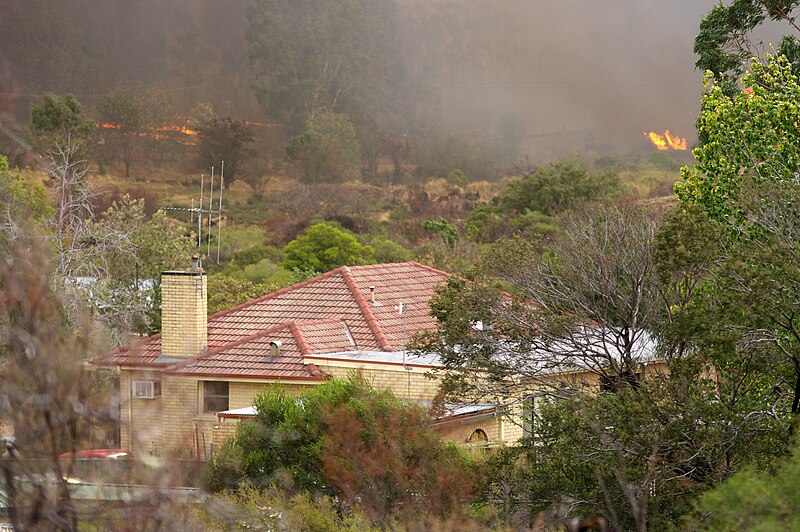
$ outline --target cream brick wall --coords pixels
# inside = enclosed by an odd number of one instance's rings
[[[500,441],[501,437],[503,420],[501,416],[495,416],[476,419],[455,420],[443,423],[434,426],[434,430],[443,438],[450,440],[460,445],[467,444],[474,431],[480,429],[486,433],[489,443],[495,443]]]
[[[269,383],[234,382],[233,382],[229,383],[229,409],[243,408],[253,405],[253,398],[267,387]]]
[[[196,453],[202,451],[204,438],[208,442],[211,437],[211,429],[216,420],[214,414],[201,414],[200,399],[197,378],[171,375],[165,375],[162,387],[164,398],[164,403],[161,424],[163,446],[162,451],[162,456],[174,456],[184,458],[193,458]]]
[[[162,354],[166,356],[193,356],[199,354],[207,348],[207,275],[203,272],[192,273],[188,272],[162,272]]]
[[[135,456],[143,457],[152,455],[157,452],[161,445],[162,437],[161,431],[162,405],[164,398],[164,391],[161,371],[121,369],[120,374],[120,442],[121,448],[132,451]],[[151,399],[145,399],[133,398],[132,382],[141,380],[162,381],[162,396]]]
[[[439,389],[439,383],[437,379],[431,379],[426,376],[430,368],[408,367],[408,371],[401,366],[353,363],[318,359],[312,361],[325,373],[338,378],[346,377],[350,372],[355,372],[363,377],[377,389],[389,389],[398,397],[404,399],[430,401],[434,399]]]
[[[507,413],[501,419],[500,432],[500,439],[510,445],[514,444],[525,435],[525,424],[523,419],[523,415],[527,415],[519,405],[514,405],[508,409]]]

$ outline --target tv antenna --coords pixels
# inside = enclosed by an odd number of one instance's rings
[[[208,207],[204,209],[205,179],[205,174],[201,174],[201,178],[199,200],[196,207],[194,197],[191,201],[191,207],[164,207],[160,210],[169,211],[181,211],[190,213],[190,223],[194,224],[195,214],[197,218],[197,247],[199,252],[202,252],[203,242],[204,214],[207,220],[206,257],[211,257],[211,245],[212,223],[213,218],[216,214],[218,234],[217,239],[216,262],[219,265],[220,258],[221,236],[221,224],[223,204],[224,176],[224,161],[222,161],[219,177],[219,188],[217,206],[216,210],[214,207],[214,190],[215,166],[211,166],[211,172],[209,181],[208,202]]]

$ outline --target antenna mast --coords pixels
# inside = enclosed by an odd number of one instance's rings
[[[213,190],[214,172],[215,168],[212,166],[210,186],[209,201],[209,206],[208,213],[209,211],[208,223],[207,246],[207,257],[210,256],[210,242],[212,226],[212,217],[213,195]]]
[[[224,162],[223,160],[220,178],[220,189],[217,209],[213,210],[213,180],[215,171],[215,167],[212,166],[211,173],[208,209],[204,209],[203,206],[205,187],[205,174],[201,174],[200,193],[199,202],[195,208],[194,198],[191,199],[191,208],[179,207],[163,207],[159,210],[170,211],[190,211],[190,223],[193,223],[193,215],[197,213],[197,244],[198,252],[201,252],[202,246],[203,214],[206,213],[208,217],[207,242],[207,253],[206,257],[210,257],[211,249],[212,218],[215,213],[218,217],[217,265],[219,263],[221,250],[221,223],[223,203],[222,198],[222,191],[224,184]]]
[[[198,254],[201,248],[202,242],[201,238],[202,232],[202,206],[203,202],[204,182],[204,175],[205,174],[201,173],[201,184],[200,197],[198,205],[198,245]]]
[[[219,194],[218,213],[218,231],[217,254],[217,264],[219,264],[220,258],[221,234],[221,224],[222,202],[222,197],[224,186],[224,159],[221,163],[220,184]]]

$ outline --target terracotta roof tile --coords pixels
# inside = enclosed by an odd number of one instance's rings
[[[434,293],[434,288],[449,277],[447,273],[413,262],[338,268],[320,276],[280,290],[210,316],[208,322],[208,352],[168,368],[169,373],[208,375],[235,375],[270,378],[319,378],[303,361],[303,354],[320,354],[358,349],[368,351],[398,351],[403,349],[403,316],[398,313],[397,306],[402,302],[406,308],[406,342],[418,332],[435,327],[435,321],[429,314],[428,301]],[[158,363],[161,352],[160,335],[156,335],[98,358],[92,362],[99,365],[147,366],[163,367],[168,364]],[[276,339],[284,343],[278,360],[268,360],[269,342]],[[373,304],[369,286],[375,287]]]

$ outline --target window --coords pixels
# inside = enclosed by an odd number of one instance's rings
[[[212,412],[214,413],[228,410],[229,406],[229,383],[220,381],[204,381],[203,393],[204,403],[204,413]]]
[[[605,374],[601,375],[600,380],[600,391],[603,392],[617,393],[624,388],[629,387],[636,389],[637,388],[642,377],[641,371],[635,372],[627,368],[621,375],[613,374],[609,375]]]
[[[534,437],[534,424],[536,412],[536,403],[537,395],[528,395],[523,401],[522,410],[523,432],[523,437]]]

